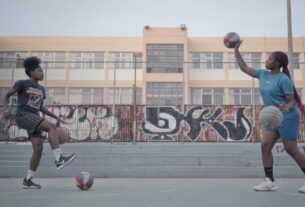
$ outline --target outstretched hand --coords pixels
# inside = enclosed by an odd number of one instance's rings
[[[235,45],[234,49],[239,49],[240,45],[242,44],[243,40],[241,40]]]

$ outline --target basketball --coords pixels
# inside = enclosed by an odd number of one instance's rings
[[[76,185],[80,190],[87,190],[91,188],[93,184],[93,178],[90,174],[89,172],[84,171],[82,172],[78,175],[75,177]]]
[[[230,32],[226,34],[224,38],[224,45],[228,48],[233,48],[240,42],[240,38],[238,34],[234,32]]]
[[[260,112],[259,116],[259,120],[261,124],[262,128],[266,129],[274,129],[278,127],[282,121],[283,120],[283,116],[282,113],[277,107],[273,106],[265,106]]]
[[[70,136],[68,130],[64,128],[60,127],[58,127],[57,130],[59,142],[59,144],[63,144],[69,141]]]

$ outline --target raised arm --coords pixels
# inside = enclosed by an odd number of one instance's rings
[[[256,77],[255,70],[252,68],[247,66],[247,65],[243,59],[239,51],[239,46],[241,45],[242,41],[236,45],[234,49],[236,60],[241,70],[245,73],[253,77]]]
[[[4,95],[2,103],[3,107],[2,109],[3,117],[9,118],[11,114],[10,113],[9,109],[8,108],[8,101],[10,96],[17,92],[17,90],[13,88],[12,88],[8,90]]]
[[[8,101],[10,96],[17,92],[17,90],[13,88],[10,88],[4,95],[2,103],[3,107],[3,110],[7,110],[8,108]]]

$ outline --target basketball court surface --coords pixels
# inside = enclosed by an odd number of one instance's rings
[[[86,191],[79,190],[75,185],[74,178],[36,178],[35,181],[42,185],[42,189],[22,189],[22,178],[0,178],[0,207],[7,207],[27,206],[32,207],[44,207],[63,206],[67,207],[102,206],[120,207],[124,206],[129,207],[178,207],[195,206],[202,207],[206,206],[221,207],[245,207],[271,206],[278,207],[303,207],[305,204],[305,195],[296,191],[304,183],[305,179],[290,179],[284,178],[278,179],[279,189],[277,192],[255,192],[252,187],[262,180],[255,178],[232,179],[228,178],[222,179],[209,178],[173,179],[127,178],[108,179],[106,178],[95,178],[94,183],[92,188]]]

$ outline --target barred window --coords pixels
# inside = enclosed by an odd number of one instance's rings
[[[214,53],[211,52],[207,53],[190,53],[190,58],[189,56],[190,62],[190,69],[223,69],[223,53],[218,52]]]
[[[249,67],[256,68],[261,68],[261,53],[255,52],[251,52],[253,53],[241,53],[242,56],[245,62]],[[236,61],[235,54],[233,53],[229,53],[229,68],[232,69],[239,69],[239,67]]]
[[[133,88],[115,88],[115,104],[133,104]],[[142,104],[142,89],[140,88],[136,88],[136,104]],[[108,88],[109,102],[111,104],[113,104],[113,88]]]
[[[213,104],[218,105],[222,105],[224,102],[224,88],[191,88],[190,90],[191,104],[198,105],[209,105]]]
[[[10,99],[8,101],[8,105],[17,105],[18,97],[16,92],[14,95],[10,96]],[[2,87],[4,88],[0,88],[0,104],[1,106],[3,101],[4,95],[9,88],[7,87]]]
[[[104,53],[102,52],[71,52],[70,55],[70,65],[71,69],[104,69]]]
[[[26,52],[0,52],[0,70],[1,68],[6,69],[19,68],[23,68],[23,62],[25,58],[26,58],[28,53]]]
[[[136,66],[136,69],[141,69],[142,67],[142,54],[140,53],[136,53],[118,52],[112,52],[108,54],[109,60],[109,68],[112,69],[134,69]]]
[[[293,63],[293,68],[296,69],[300,69],[300,53],[293,53],[293,61],[292,59]]]
[[[146,92],[147,96],[147,104],[150,105],[182,105],[183,103],[183,84],[178,82],[169,82],[165,83],[163,82],[147,82]]]
[[[46,88],[46,99],[45,104],[66,104],[66,100],[65,89],[66,88],[60,87],[56,88]]]
[[[147,44],[146,48],[147,50],[147,73],[182,73],[183,69],[184,44]]]
[[[251,88],[232,88],[234,89],[229,89],[230,104],[243,105],[250,105],[252,102],[252,97]]]
[[[102,88],[69,88],[69,104],[81,104],[85,105],[96,104],[102,104],[104,103],[103,99],[104,93],[104,89]]]
[[[41,59],[42,63],[42,67],[45,69],[65,69],[66,56],[66,52],[32,52],[32,56],[36,56]]]

